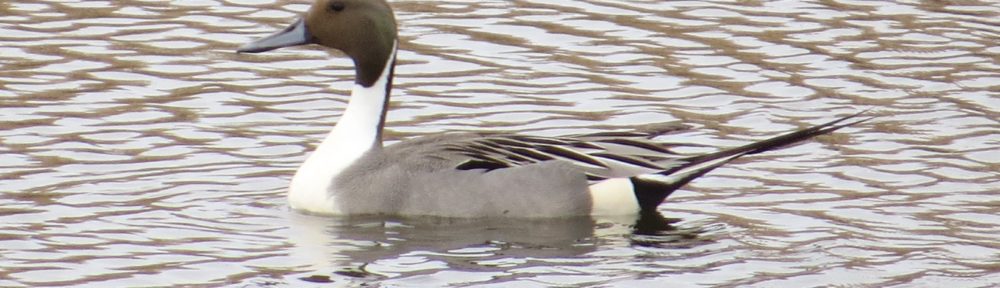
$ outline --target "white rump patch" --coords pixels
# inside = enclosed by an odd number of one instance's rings
[[[591,215],[605,216],[610,215],[622,215],[635,214],[640,211],[638,200],[635,196],[633,184],[629,178],[613,178],[591,185],[589,188],[592,204]]]

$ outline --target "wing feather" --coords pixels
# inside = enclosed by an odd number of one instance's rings
[[[515,167],[547,161],[560,160],[570,162],[581,168],[586,173],[589,180],[593,182],[615,177],[625,177],[657,172],[677,166],[683,157],[672,151],[668,147],[652,141],[649,133],[627,131],[625,132],[608,132],[562,137],[556,137],[504,134],[481,134],[448,143],[447,151],[455,152],[474,160],[462,162],[456,168],[461,169],[465,168],[474,169],[501,167]]]

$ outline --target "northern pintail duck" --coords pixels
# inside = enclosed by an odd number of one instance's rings
[[[852,115],[831,122],[742,146],[702,155],[680,155],[667,150],[667,145],[650,141],[660,133],[639,131],[601,133],[560,137],[548,137],[495,133],[448,133],[419,137],[383,147],[382,139],[398,46],[396,22],[390,6],[383,0],[317,0],[301,19],[282,31],[239,47],[238,52],[255,53],[296,45],[316,44],[343,51],[355,63],[355,82],[347,108],[337,124],[295,174],[290,185],[288,200],[293,209],[309,213],[344,215],[373,214],[461,217],[561,217],[579,215],[616,215],[655,211],[658,205],[676,189],[715,168],[744,155],[766,151],[797,142],[860,122]]]

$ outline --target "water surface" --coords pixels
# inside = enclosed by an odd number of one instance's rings
[[[648,287],[818,287],[822,286],[985,287],[1000,286],[1000,103],[1000,5],[992,1],[694,1],[531,0],[515,1],[392,1],[400,21],[401,53],[386,136],[391,140],[450,130],[499,130],[548,135],[622,129],[650,123],[683,122],[692,128],[662,140],[731,147],[869,108],[879,119],[805,144],[741,159],[685,187],[659,208],[663,215],[680,219],[672,230],[653,235],[634,234],[634,219],[569,219],[554,221],[465,221],[441,219],[330,219],[289,212],[283,196],[291,174],[343,111],[353,75],[349,59],[317,47],[286,49],[259,55],[238,55],[232,51],[242,43],[284,27],[309,6],[309,1],[27,1],[0,2],[0,287],[77,286],[175,286],[296,287],[322,285],[538,287],[557,286]]]

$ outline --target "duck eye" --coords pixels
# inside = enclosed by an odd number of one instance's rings
[[[329,9],[336,12],[342,11],[345,7],[345,5],[343,2],[339,1],[334,1],[329,3]]]

